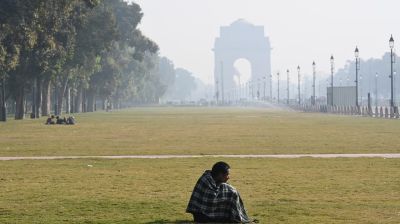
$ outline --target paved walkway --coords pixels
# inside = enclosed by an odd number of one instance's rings
[[[400,153],[396,154],[294,154],[290,155],[286,154],[280,155],[132,155],[110,156],[55,156],[21,157],[0,157],[0,161],[21,160],[47,160],[70,159],[163,159],[186,158],[288,158],[286,159],[295,158],[302,158],[306,157],[315,158],[395,158],[400,159]]]

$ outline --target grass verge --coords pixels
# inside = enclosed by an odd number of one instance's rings
[[[400,121],[357,117],[275,111],[265,109],[233,108],[137,108],[129,110],[110,113],[101,112],[76,115],[78,124],[74,126],[47,126],[43,124],[45,119],[36,120],[12,121],[5,123],[0,123],[0,156],[37,156],[68,155],[133,155],[156,154],[287,154],[310,153],[399,153],[400,137]]]
[[[83,160],[27,161],[10,161],[0,162],[0,223],[178,223],[191,221],[191,217],[184,212],[191,191],[198,177],[218,159],[199,158],[197,159],[139,160]],[[230,183],[238,189],[242,196],[249,214],[259,219],[263,223],[400,223],[400,165],[397,159],[319,159],[303,158],[301,159],[225,159],[232,166]]]

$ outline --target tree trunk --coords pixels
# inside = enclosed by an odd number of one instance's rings
[[[63,106],[64,91],[63,90],[59,88],[57,92],[56,98],[57,96],[57,102],[56,107],[57,115],[61,115],[62,114]],[[57,86],[56,88],[58,88]]]
[[[75,96],[73,92],[75,91],[71,91],[70,94],[70,113],[74,113],[75,111]]]
[[[35,95],[34,99],[35,101],[35,108],[34,115],[35,113],[35,118],[40,118],[41,107],[42,99],[42,80],[39,78],[37,78],[36,83]]]
[[[74,107],[74,113],[81,113],[82,111],[82,96],[83,88],[81,85],[79,88],[78,86],[77,94],[75,98]]]
[[[87,97],[86,90],[84,89],[82,89],[82,112],[85,113],[87,112]]]
[[[119,99],[114,99],[113,102],[113,110],[119,110],[120,108],[120,103]]]
[[[50,92],[51,88],[50,89],[51,83],[49,78],[46,78],[43,82],[42,88],[41,90],[42,94],[41,111],[42,116],[48,116],[50,115],[51,105],[51,96]]]
[[[36,101],[36,90],[37,92],[36,85],[37,80],[38,79],[34,78],[33,82],[31,86],[32,86],[31,105],[31,112],[30,117],[31,119],[35,119],[36,117],[36,106],[37,108]]]
[[[102,101],[102,109],[105,110],[106,110],[106,101],[107,103],[106,99],[103,98]]]
[[[69,114],[71,110],[71,94],[70,87],[67,87],[66,92],[66,113],[68,113]]]
[[[0,108],[0,121],[6,122],[7,120],[7,110],[6,105],[5,86],[5,77],[1,78],[1,87],[0,96],[1,94],[0,103],[1,101]]]
[[[15,118],[16,120],[20,120],[24,119],[25,109],[25,101],[24,86],[22,83],[21,85],[17,87],[15,99],[16,103]]]
[[[56,115],[61,115],[63,110],[64,95],[65,95],[66,90],[68,82],[68,77],[64,77],[60,86],[57,87],[59,87],[57,93],[57,110],[58,114]]]
[[[94,112],[95,110],[95,91],[93,90],[88,90],[87,93],[87,112]]]

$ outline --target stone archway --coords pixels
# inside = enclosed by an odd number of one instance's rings
[[[213,50],[215,55],[215,63],[214,76],[216,88],[216,97],[217,101],[225,103],[225,98],[230,90],[237,88],[236,84],[234,80],[235,72],[234,63],[237,59],[244,58],[250,62],[251,66],[251,70],[250,85],[258,85],[263,81],[265,76],[267,92],[270,93],[269,89],[271,85],[271,48],[269,38],[264,35],[264,26],[256,26],[240,18],[229,26],[224,26],[220,28],[220,37],[216,38],[215,45]],[[270,94],[266,95],[271,98]]]

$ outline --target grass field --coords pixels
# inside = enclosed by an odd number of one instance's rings
[[[9,161],[0,163],[0,223],[176,223],[189,222],[192,217],[184,213],[192,189],[198,177],[218,159],[172,159],[170,160],[66,160],[44,161]],[[230,183],[240,191],[250,215],[259,219],[261,223],[389,223],[400,224],[400,162],[394,159],[305,159],[230,159],[226,160],[232,166]]]
[[[6,123],[0,123],[0,156],[30,156],[53,155],[127,155],[150,154],[246,154],[323,153],[400,153],[400,121],[368,118],[319,114],[298,113],[260,109],[228,108],[138,108],[130,110],[107,113],[101,112],[76,115],[78,124],[74,126],[47,126],[43,124],[45,118],[38,120],[10,121]]]
[[[0,161],[0,223],[148,223],[187,223],[193,219],[184,211],[197,178],[216,161],[225,160],[232,166],[230,183],[239,189],[249,214],[264,223],[387,223],[400,224],[400,163],[398,159],[346,159],[342,158],[330,159],[243,159],[193,158],[189,159],[134,159],[104,160],[100,159]],[[102,112],[76,115],[78,124],[74,126],[47,126],[43,124],[45,118],[38,120],[11,121],[0,124],[0,156],[135,155],[198,154],[266,154],[331,153],[400,153],[400,121],[368,118],[292,112],[274,110],[242,108],[137,108],[129,110],[107,113]]]

